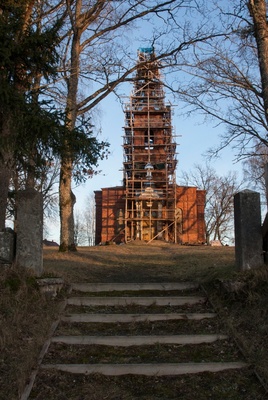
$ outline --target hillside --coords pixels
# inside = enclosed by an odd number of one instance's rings
[[[268,318],[267,303],[268,297],[267,268],[240,274],[235,271],[234,248],[230,247],[182,246],[160,242],[155,242],[149,245],[137,242],[127,245],[116,245],[81,248],[77,253],[69,254],[58,253],[57,248],[44,248],[44,256],[45,276],[63,277],[67,287],[70,282],[145,282],[149,280],[156,282],[164,281],[175,282],[181,280],[192,280],[200,282],[204,287],[210,299],[226,323],[248,360],[254,367],[260,378],[268,383],[268,343],[267,339],[268,327]],[[0,280],[0,321],[1,325],[0,338],[1,353],[0,366],[0,399],[18,399],[30,375],[31,370],[36,366],[39,353],[48,335],[51,324],[57,317],[65,291],[63,290],[58,298],[54,299],[41,295],[35,278],[25,271],[18,271],[15,266],[2,272]]]

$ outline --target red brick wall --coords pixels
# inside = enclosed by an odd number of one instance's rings
[[[101,190],[93,192],[95,193],[95,205],[96,211],[95,216],[96,214],[96,218],[95,225],[96,223],[95,230],[95,244],[98,245],[101,241],[102,220],[102,192]]]
[[[113,188],[102,188],[101,198],[100,200],[99,192],[95,192],[96,206],[96,244],[101,242],[105,242],[115,240],[116,242],[120,242],[122,238],[122,234],[120,232],[124,226],[120,226],[118,218],[120,209],[125,210],[125,204],[124,195],[125,191],[124,187],[115,187]]]
[[[182,219],[183,217],[182,227],[181,242],[191,244],[202,243],[205,241],[204,230],[204,198],[205,192],[201,191],[194,187],[189,187],[177,186],[177,208],[182,208]]]
[[[124,239],[124,234],[121,230],[125,227],[119,224],[118,213],[121,208],[124,212],[125,206],[125,202],[124,197],[125,191],[124,187],[115,187],[113,188],[105,188],[100,191],[95,191],[96,209],[96,244],[113,240],[118,243]],[[204,212],[205,192],[194,187],[189,187],[177,186],[177,200],[176,207],[182,209],[182,234],[179,233],[179,238],[178,242],[188,244],[196,244],[205,242]]]
[[[198,228],[198,241],[202,243],[205,243],[205,230],[204,211],[205,203],[206,191],[204,190],[197,190],[197,208]]]

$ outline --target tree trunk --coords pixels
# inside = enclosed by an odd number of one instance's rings
[[[61,159],[61,166],[59,190],[60,198],[59,197],[60,207],[60,222],[61,226],[60,245],[60,251],[76,251],[74,232],[74,211],[75,197],[71,189],[73,165],[72,149],[67,140],[65,146]],[[66,106],[66,126],[71,132],[75,127],[77,115],[77,98],[79,69],[80,45],[81,34],[82,32],[78,27],[74,25],[74,30],[71,49],[71,62],[70,75],[68,79],[68,90]],[[77,20],[81,10],[81,0],[76,1],[76,16],[75,20]]]
[[[64,159],[61,164],[60,175],[59,193],[60,215],[61,226],[60,233],[60,246],[59,250],[63,252],[68,251],[76,251],[76,247],[74,241],[74,219],[73,208],[76,201],[75,196],[71,190],[72,174],[72,169],[73,165],[71,159]]]
[[[248,5],[249,11],[253,21],[255,38],[256,39],[258,54],[259,64],[261,77],[263,96],[264,103],[265,109],[265,117],[268,124],[268,29],[266,7],[266,0],[249,0]]]
[[[207,245],[210,245],[210,235],[206,230],[206,234],[205,237],[206,235],[205,240]]]

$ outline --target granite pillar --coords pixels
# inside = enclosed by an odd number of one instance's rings
[[[18,206],[17,211],[17,234],[16,257],[17,264],[26,268],[32,269],[35,275],[38,276],[42,275],[43,271],[43,246],[42,242],[43,238],[43,203],[42,194],[33,189],[26,189],[28,190],[18,192],[17,202]]]
[[[262,243],[261,218],[260,195],[256,192],[248,190],[245,190],[238,193],[234,196],[235,230],[235,250],[236,264],[239,270],[246,270],[261,266],[264,262]]]

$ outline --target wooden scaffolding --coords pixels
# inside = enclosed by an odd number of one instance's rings
[[[177,243],[181,228],[181,209],[176,209],[176,185],[175,172],[177,163],[176,154],[176,147],[171,120],[172,109],[170,104],[165,104],[165,97],[158,63],[155,59],[153,48],[143,48],[138,51],[138,62],[133,91],[128,102],[125,106],[125,121],[123,141],[124,159],[125,213],[125,241],[140,240],[150,241],[157,238]]]

